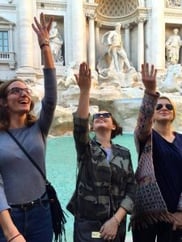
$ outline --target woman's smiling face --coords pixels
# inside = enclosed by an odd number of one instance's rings
[[[27,113],[30,111],[31,100],[31,91],[26,85],[26,84],[20,81],[16,81],[12,83],[7,87],[7,92],[6,105],[8,108],[10,114],[13,113],[18,113],[22,114]]]

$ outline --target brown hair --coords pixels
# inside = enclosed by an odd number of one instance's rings
[[[115,118],[111,115],[111,117],[112,121],[116,128],[114,129],[116,130],[112,130],[111,135],[111,139],[115,138],[117,135],[122,135],[123,131],[123,129],[118,123]]]
[[[26,83],[21,79],[14,79],[7,81],[1,84],[0,85],[0,130],[7,130],[9,128],[10,124],[10,118],[7,106],[5,105],[7,98],[7,89],[11,83],[19,81],[19,82]],[[31,99],[31,103],[29,113],[28,111],[27,116],[25,121],[25,125],[30,126],[35,123],[36,119],[36,117],[30,113],[33,109],[34,107],[34,103]]]

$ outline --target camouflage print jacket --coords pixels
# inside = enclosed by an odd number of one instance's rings
[[[129,213],[131,213],[133,206],[133,201],[135,193],[135,182],[130,153],[128,149],[119,145],[112,144],[112,156],[109,163],[106,159],[106,153],[94,137],[92,140],[89,136],[88,123],[88,119],[79,119],[74,113],[74,136],[77,154],[77,157],[79,169],[78,179],[76,191],[67,207],[68,210],[78,217],[81,217],[87,219],[93,219],[103,221],[111,217],[114,212],[120,207],[122,207]]]

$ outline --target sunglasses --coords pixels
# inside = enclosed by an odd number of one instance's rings
[[[28,88],[24,88],[14,87],[12,88],[7,91],[7,95],[11,95],[12,94],[17,95],[21,95],[24,91],[27,95],[31,95],[32,94],[32,90]]]
[[[96,113],[93,115],[93,119],[97,119],[102,117],[103,118],[110,118],[111,117],[111,113],[107,112],[105,113]]]
[[[169,110],[171,110],[169,111],[173,110],[173,105],[171,104],[157,104],[156,106],[156,110],[159,110],[163,108],[164,107]]]

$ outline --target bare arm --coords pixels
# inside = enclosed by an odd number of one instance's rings
[[[13,242],[24,242],[26,241],[22,235],[20,233],[14,224],[11,218],[10,214],[8,210],[4,210],[0,212],[0,224],[3,231],[4,235],[7,240],[8,241],[12,239],[12,237],[13,239],[14,237]]]

